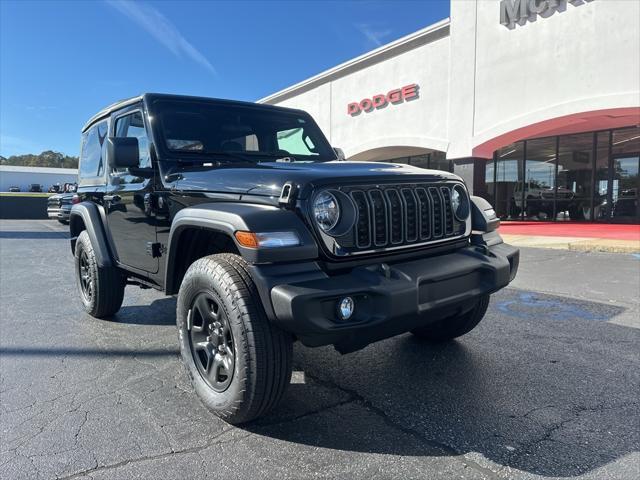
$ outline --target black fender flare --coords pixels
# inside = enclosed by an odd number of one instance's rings
[[[235,202],[217,202],[215,203],[205,203],[182,209],[176,214],[172,222],[167,245],[167,260],[165,274],[165,292],[170,293],[177,291],[179,286],[175,284],[174,276],[179,250],[180,235],[187,229],[194,228],[207,229],[223,233],[233,240],[241,256],[250,264],[258,264],[284,262],[293,262],[318,258],[318,247],[313,237],[299,216],[293,211],[273,206]],[[300,240],[299,246],[255,249],[240,245],[234,235],[236,231],[267,232],[294,231]]]
[[[69,219],[70,229],[70,240],[72,253],[75,253],[75,247],[78,236],[82,230],[86,230],[90,239],[95,253],[98,266],[103,267],[110,267],[114,265],[111,253],[109,249],[100,213],[97,206],[91,202],[82,202],[73,206],[71,210]],[[84,229],[79,225],[84,223]]]

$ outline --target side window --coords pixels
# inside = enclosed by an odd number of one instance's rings
[[[309,136],[307,135],[302,127],[290,129],[277,132],[277,137],[278,149],[282,150],[294,155],[317,155],[314,144]]]
[[[138,139],[139,151],[139,168],[151,167],[148,138],[145,128],[142,113],[137,111],[128,115],[118,118],[115,125],[115,137],[134,137]]]
[[[101,177],[104,173],[104,149],[107,132],[107,122],[104,121],[93,126],[83,134],[81,156],[79,173],[81,177]]]

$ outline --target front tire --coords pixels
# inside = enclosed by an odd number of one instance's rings
[[[115,267],[102,267],[98,266],[94,250],[87,231],[83,230],[77,238],[75,249],[75,267],[77,284],[83,306],[86,312],[97,318],[106,318],[115,314],[120,308],[123,301],[125,285],[125,279]]]
[[[420,338],[435,342],[445,342],[461,336],[469,332],[475,328],[483,318],[488,308],[490,296],[485,294],[471,310],[463,314],[441,320],[432,324],[412,330],[413,334]]]
[[[181,354],[195,391],[207,408],[230,424],[242,424],[265,414],[279,402],[290,380],[292,368],[292,337],[269,322],[262,307],[255,285],[242,258],[232,254],[218,254],[199,259],[190,266],[180,287],[177,304],[177,317]]]

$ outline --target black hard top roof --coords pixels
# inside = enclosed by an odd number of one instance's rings
[[[101,110],[89,119],[82,129],[83,133],[93,124],[99,120],[107,117],[115,111],[125,107],[142,101],[148,104],[156,100],[177,100],[194,101],[213,102],[232,105],[258,106],[270,109],[278,109],[301,112],[300,110],[264,104],[259,104],[252,102],[232,100],[207,97],[167,94],[155,93],[145,93],[137,96],[124,99],[116,102],[108,106]]]

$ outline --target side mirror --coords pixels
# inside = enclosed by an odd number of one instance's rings
[[[128,168],[137,167],[139,164],[139,152],[138,139],[134,137],[107,137],[107,157],[110,166],[116,168]]]
[[[335,147],[333,149],[339,161],[344,161],[346,157],[345,156],[344,152],[341,148]]]

